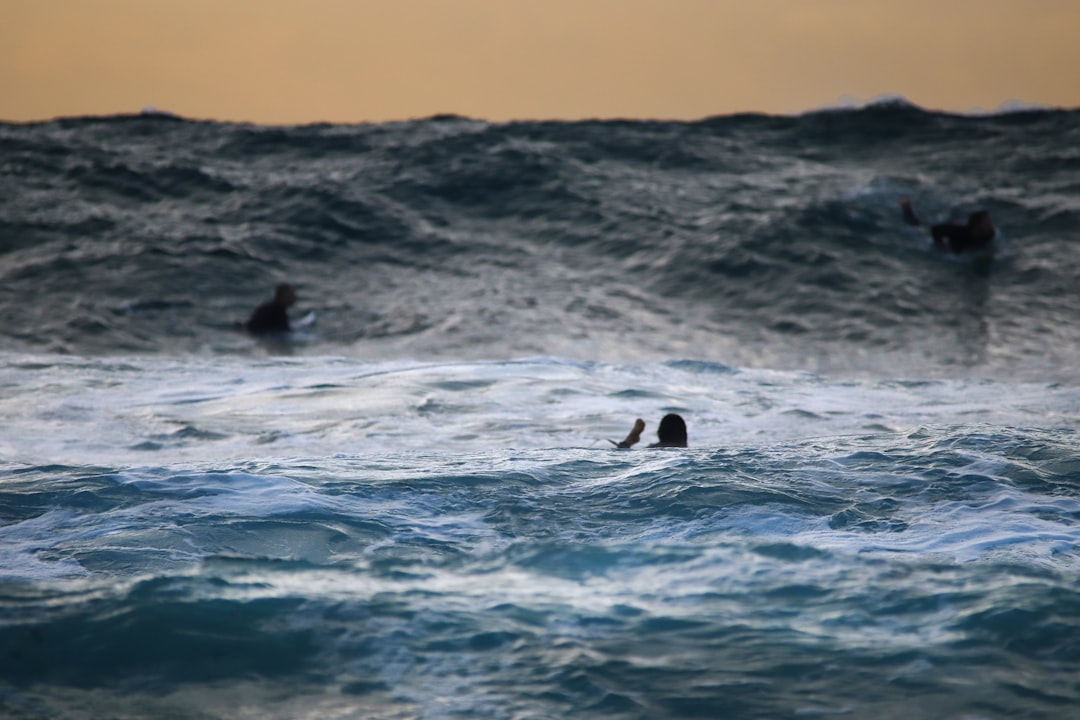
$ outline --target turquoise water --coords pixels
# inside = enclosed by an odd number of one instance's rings
[[[0,125],[0,500],[0,716],[19,718],[805,718],[1069,718],[1080,700],[1080,463],[1077,447],[1076,152],[1077,114],[1050,110],[968,119],[896,105],[791,117],[736,116],[691,123],[488,123],[449,116],[396,124],[275,128],[143,116]],[[898,217],[899,196],[911,196],[928,218],[988,206],[1001,232],[992,262],[942,256]],[[234,327],[283,278],[301,291],[295,318],[314,311],[317,321],[284,342],[257,342]],[[645,450],[667,412],[687,419],[690,448]],[[636,450],[613,449],[639,416],[648,426]]]

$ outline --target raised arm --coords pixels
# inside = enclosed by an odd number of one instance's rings
[[[640,436],[645,428],[645,424],[643,420],[639,418],[636,419],[632,429],[623,441],[616,443],[610,440],[617,448],[626,449],[631,447],[640,441]]]

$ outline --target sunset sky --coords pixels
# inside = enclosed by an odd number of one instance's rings
[[[994,108],[1007,101],[1080,108],[1080,0],[0,0],[0,120],[21,121],[73,115],[137,112],[149,106],[194,118],[280,123],[381,121],[453,113],[491,120],[600,117],[692,119],[741,111],[791,113],[832,105],[845,98],[866,99],[897,93],[926,108],[961,111]]]

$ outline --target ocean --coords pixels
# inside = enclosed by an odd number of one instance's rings
[[[942,114],[897,101],[786,116],[739,114],[689,122],[632,120],[488,122],[451,115],[391,123],[276,126],[198,121],[158,112],[0,124],[0,717],[25,719],[800,718],[1080,719],[1080,228],[1080,111],[1036,108],[977,115]],[[955,256],[935,249],[926,230],[904,224],[897,202],[908,197],[928,224],[988,209],[997,228],[993,255]],[[281,281],[298,289],[292,319],[314,319],[286,337],[252,338],[238,327]],[[686,419],[690,447],[650,449],[661,417],[674,412]],[[615,449],[638,417],[647,427],[634,449]]]

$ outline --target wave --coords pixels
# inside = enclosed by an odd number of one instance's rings
[[[925,374],[1071,372],[1080,342],[1074,294],[1077,172],[1080,112],[1044,108],[973,117],[933,112],[896,100],[787,116],[740,114],[696,121],[489,122],[454,116],[382,124],[277,126],[217,123],[153,114],[0,124],[2,268],[5,342],[14,349],[82,353],[247,353],[259,349],[231,331],[280,279],[299,286],[303,309],[319,315],[317,340],[293,351],[465,358],[553,354],[596,359],[693,357],[726,363],[895,374],[922,367]],[[993,264],[961,262],[935,254],[927,238],[901,223],[896,201],[911,197],[926,218],[943,219],[977,207],[989,209],[1004,239]]]
[[[837,110],[847,111],[860,110],[875,106],[891,106],[906,107],[927,110],[902,94],[894,93],[883,93],[868,99],[846,94],[842,95],[834,101],[815,108],[809,112]],[[1013,98],[1002,101],[994,108],[974,107],[964,112],[952,112],[940,110],[932,111],[949,114],[976,116],[1005,115],[1017,113],[1040,112],[1062,110],[1063,108]]]
[[[722,705],[747,715],[789,716],[838,707],[856,716],[905,717],[917,698],[995,717],[1053,717],[1078,700],[1069,672],[1080,664],[1076,542],[1080,486],[1073,431],[960,426],[939,432],[882,433],[651,453],[560,449],[485,453],[364,454],[121,467],[50,466],[4,467],[3,579],[0,584],[1,711],[21,715],[106,715],[198,717],[213,714],[291,717],[343,704],[349,717],[443,716],[449,702],[462,714],[549,716],[557,711],[631,718],[701,716]],[[15,579],[33,567],[36,583]],[[230,711],[239,692],[248,709]]]

